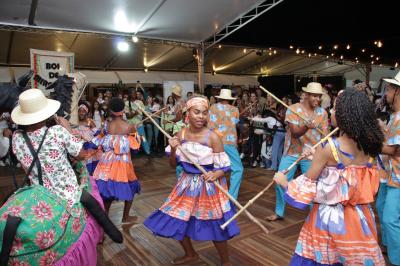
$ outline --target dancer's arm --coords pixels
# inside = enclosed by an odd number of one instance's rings
[[[181,132],[183,131],[181,131],[177,133],[176,136],[173,137],[168,140],[169,144],[171,148],[171,152],[169,158],[169,162],[170,166],[174,168],[177,166],[176,157],[176,151],[179,145],[180,147],[181,143],[181,140],[180,142],[181,136]]]

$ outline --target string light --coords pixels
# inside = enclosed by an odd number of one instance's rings
[[[356,63],[359,63],[359,60],[356,60]]]
[[[300,50],[298,49],[296,49],[296,54],[299,54],[300,52]]]
[[[222,47],[221,43],[219,46],[218,44],[218,48],[221,49]]]
[[[308,57],[311,57],[311,53],[310,54],[309,52]]]
[[[371,54],[370,57],[373,58],[374,56],[374,54]]]
[[[344,58],[342,54],[340,57],[340,59],[343,59]]]
[[[301,53],[304,54],[305,52],[305,50],[302,50]]]
[[[146,68],[145,67],[144,72],[148,72],[148,68]]]
[[[270,57],[272,54],[272,52],[267,53],[269,54]]]
[[[290,45],[289,47],[290,49],[294,49],[294,46]]]
[[[378,57],[376,57],[376,59],[378,62],[380,58]]]
[[[314,53],[314,56],[317,56],[317,53]]]
[[[367,49],[362,49],[361,51],[363,54],[366,50]]]
[[[245,47],[243,50],[243,53],[246,53],[247,51],[247,49]]]
[[[374,61],[371,61],[371,64],[374,64]]]
[[[333,53],[331,53],[332,58],[335,54]]]
[[[398,67],[398,63],[396,61],[395,66],[396,69]]]
[[[320,45],[318,48],[320,50],[322,50],[323,46]]]
[[[327,55],[326,57],[328,60],[329,56],[329,55]]]
[[[275,54],[278,52],[275,50],[272,52]]]
[[[334,45],[333,49],[334,47],[334,49],[338,49],[339,46],[338,45]]]
[[[348,50],[351,48],[349,43],[346,47],[347,51]]]
[[[358,60],[358,57],[354,58],[357,60]]]
[[[377,42],[377,47],[380,48],[384,45],[383,44],[380,40]]]

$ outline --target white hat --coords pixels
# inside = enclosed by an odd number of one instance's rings
[[[182,97],[182,87],[179,85],[177,85],[172,88],[172,93],[176,95],[177,96]]]
[[[220,91],[220,95],[218,96],[214,96],[217,98],[227,100],[236,100],[236,98],[234,97],[232,97],[232,91],[229,89],[221,89]]]
[[[302,90],[307,93],[322,94],[324,94],[323,89],[320,83],[316,82],[311,82],[307,84],[307,87],[302,87]]]
[[[11,117],[14,122],[19,125],[31,125],[45,120],[53,115],[57,112],[60,107],[61,103],[59,101],[48,99],[44,96],[43,92],[39,89],[30,89],[25,91],[19,95],[19,104],[12,110]]]
[[[389,83],[396,84],[394,85],[400,86],[400,71],[399,71],[394,78],[395,79],[382,79],[385,81]]]

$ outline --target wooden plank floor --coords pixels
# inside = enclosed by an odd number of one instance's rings
[[[124,233],[124,244],[113,243],[108,237],[103,244],[98,246],[98,265],[102,266],[109,265],[170,265],[170,261],[176,257],[183,255],[183,251],[177,241],[154,236],[144,227],[143,222],[152,212],[160,206],[171,191],[176,182],[175,170],[169,167],[168,162],[166,158],[153,159],[150,163],[146,158],[135,158],[134,162],[136,173],[140,180],[143,192],[135,198],[130,215],[135,215],[139,218],[135,224],[121,225],[120,221],[122,216],[123,202],[117,202],[112,205],[110,213],[111,218]],[[229,241],[231,261],[234,265],[287,265],[294,250],[298,235],[306,215],[306,213],[290,207],[287,208],[285,220],[275,222],[268,222],[264,219],[273,212],[275,204],[275,191],[272,187],[250,207],[249,211],[255,216],[270,230],[270,234],[266,235],[244,215],[239,216],[238,221],[241,231],[240,235]],[[271,181],[273,172],[258,168],[245,168],[244,176],[239,195],[239,201],[243,205],[254,196]],[[194,246],[200,257],[199,261],[189,265],[218,265],[220,260],[212,242],[200,242],[194,241]],[[11,170],[5,167],[0,167],[0,201],[12,188]],[[16,174],[20,184],[23,176],[22,170],[18,169]]]

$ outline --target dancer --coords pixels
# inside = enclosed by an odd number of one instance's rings
[[[371,103],[365,94],[354,89],[348,89],[338,95],[332,114],[332,123],[339,128],[340,132],[338,139],[329,139],[328,144],[318,147],[314,154],[312,164],[307,173],[288,183],[288,178],[280,172],[276,173],[274,179],[278,185],[287,188],[285,199],[294,207],[302,209],[308,208],[309,204],[313,203],[311,210],[302,228],[290,265],[386,265],[379,246],[374,215],[370,205],[373,201],[379,186],[379,175],[377,167],[372,165],[371,157],[376,157],[381,151],[384,137],[379,125]]]
[[[210,107],[210,117],[209,128],[213,129],[221,138],[224,146],[224,150],[229,157],[231,164],[231,171],[229,192],[236,200],[238,196],[240,187],[243,176],[243,167],[240,156],[237,149],[237,133],[236,126],[239,121],[239,112],[237,108],[231,105],[229,101],[233,101],[237,98],[231,97],[231,90],[227,89],[221,89],[219,96],[216,96],[220,101]]]
[[[304,117],[309,118],[307,123],[289,109],[287,111],[285,121],[288,125],[288,129],[286,133],[284,153],[279,166],[279,171],[283,171],[289,167],[305,150],[306,146],[312,147],[324,136],[315,129],[318,128],[324,132],[324,135],[328,134],[328,117],[326,112],[323,108],[319,107],[323,92],[321,83],[311,82],[303,89],[305,97],[303,102],[292,105],[291,109],[295,111]],[[280,186],[275,186],[276,196],[276,204],[275,213],[267,217],[267,221],[273,221],[283,219],[285,210],[284,191]],[[303,159],[299,163],[302,173],[306,173],[311,164],[311,161],[307,159]],[[287,175],[289,181],[292,180],[297,168],[295,166]]]
[[[230,171],[230,164],[228,156],[224,151],[223,145],[217,134],[206,127],[208,116],[209,103],[205,97],[195,96],[188,101],[186,105],[189,127],[183,129],[174,137],[170,139],[167,149],[170,153],[170,163],[173,168],[178,164],[182,166],[184,170],[175,187],[163,205],[145,220],[144,225],[154,233],[159,236],[176,239],[180,242],[185,252],[184,257],[173,259],[172,264],[185,264],[197,260],[198,256],[191,243],[191,239],[202,241],[213,241],[219,253],[223,265],[230,265],[228,251],[227,240],[240,233],[235,221],[224,230],[220,229],[221,225],[235,214],[227,196],[220,191],[212,182],[219,182],[226,190],[227,186],[224,175]],[[204,176],[179,149],[183,149],[188,153],[202,166],[209,172]]]
[[[122,117],[124,112],[124,103],[122,99],[116,98],[112,98],[109,103],[109,108],[111,112],[112,121],[105,126],[105,132],[103,137],[93,141],[102,148],[104,153],[100,159],[93,176],[98,186],[102,198],[104,202],[107,214],[108,214],[112,201],[117,200],[121,200],[125,201],[122,221],[123,223],[135,221],[136,217],[129,214],[135,194],[140,192],[140,185],[135,174],[131,158],[130,149],[137,150],[140,148],[140,139],[137,135],[135,126],[131,125],[124,121]]]
[[[400,71],[393,79],[384,79],[387,83],[387,89],[385,94],[387,102],[393,111],[390,117],[386,132],[386,141],[382,151],[382,153],[388,155],[389,163],[390,166],[387,181],[380,190],[378,205],[378,209],[381,217],[382,237],[383,243],[386,247],[390,263],[394,265],[400,265],[400,243],[399,239],[400,231],[400,206],[399,202],[400,196],[400,151],[399,153],[400,138]]]
[[[68,154],[78,160],[86,158],[86,151],[82,150],[83,142],[71,134],[72,130],[68,121],[60,117],[55,121],[59,124],[47,129],[46,122],[56,113],[60,106],[60,102],[46,98],[40,89],[28,89],[19,96],[19,105],[15,107],[11,115],[14,122],[19,125],[25,127],[23,131],[19,130],[14,133],[12,148],[14,153],[26,172],[32,185],[18,191],[0,208],[0,230],[4,230],[4,221],[8,215],[22,217],[21,230],[17,232],[11,253],[10,264],[15,265],[96,265],[97,254],[96,245],[101,239],[103,234],[101,228],[91,215],[87,215],[80,202],[82,188],[89,192],[101,203],[101,199],[95,184],[91,182],[84,167],[80,167],[84,175],[78,176],[81,182],[79,186],[73,167],[68,160]]]

